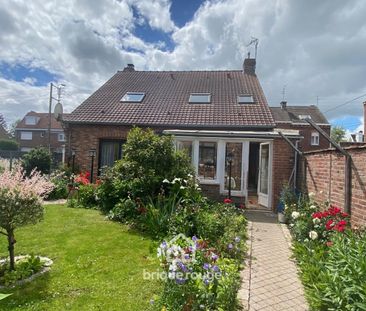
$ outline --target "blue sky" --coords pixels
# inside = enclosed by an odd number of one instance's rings
[[[362,102],[366,100],[366,85],[363,80],[366,69],[366,27],[364,21],[366,2],[361,0],[325,0],[321,2],[281,0],[272,1],[260,0],[214,0],[210,1],[187,0],[183,1],[155,0],[65,0],[62,7],[51,1],[46,7],[41,0],[27,1],[23,0],[0,8],[0,43],[8,48],[0,50],[0,113],[4,114],[9,123],[25,114],[29,110],[47,111],[48,87],[50,82],[67,84],[63,100],[65,111],[71,111],[104,82],[128,63],[134,63],[137,70],[191,70],[240,69],[252,36],[259,38],[257,72],[270,106],[277,106],[282,99],[283,88],[286,84],[285,98],[289,105],[304,105],[317,104],[331,122],[353,131],[360,129],[362,122]],[[358,99],[342,105],[354,98]]]

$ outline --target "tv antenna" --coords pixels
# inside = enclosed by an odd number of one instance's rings
[[[282,94],[282,99],[284,102],[286,94],[286,90],[287,84],[285,84],[283,85]]]
[[[259,40],[260,39],[251,36],[251,41],[250,41],[248,45],[247,43],[247,47],[254,45],[255,49],[255,60],[257,56],[257,51]]]

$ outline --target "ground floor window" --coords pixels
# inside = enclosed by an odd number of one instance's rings
[[[103,167],[110,167],[114,165],[115,161],[116,161],[122,158],[122,148],[124,141],[122,140],[102,140],[100,141],[99,164],[99,168],[103,170]]]
[[[188,156],[191,160],[192,162],[193,154],[193,150],[192,141],[177,141],[177,150],[184,151]]]
[[[215,142],[206,142],[200,141],[199,144],[199,156],[198,171],[198,175],[200,178],[213,180],[216,179],[217,155],[217,143]]]

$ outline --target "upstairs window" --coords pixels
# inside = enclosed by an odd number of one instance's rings
[[[237,103],[240,104],[247,104],[254,103],[254,100],[252,95],[245,94],[243,95],[238,95],[237,98]]]
[[[300,120],[311,119],[311,116],[309,115],[299,115],[298,117]]]
[[[319,144],[319,133],[317,132],[312,132],[311,135],[311,145],[314,146],[318,146]]]
[[[210,103],[211,101],[211,94],[209,93],[191,93],[189,99],[189,103]]]
[[[36,125],[38,120],[37,121],[37,117],[35,116],[26,116],[25,119],[25,124],[28,125]]]
[[[123,102],[140,103],[144,99],[145,95],[145,93],[141,92],[127,92],[121,99],[120,101]]]

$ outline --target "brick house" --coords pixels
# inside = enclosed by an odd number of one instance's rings
[[[291,129],[298,130],[303,139],[299,143],[300,150],[305,151],[311,151],[325,149],[329,148],[329,142],[305,121],[306,118],[309,118],[322,128],[330,136],[331,125],[325,117],[317,107],[313,105],[307,106],[288,106],[286,102],[284,101],[280,103],[280,107],[270,107],[277,127],[284,129]]]
[[[48,148],[49,141],[48,139],[49,113],[41,113],[30,111],[24,117],[17,125],[15,131],[15,137],[20,147],[20,151],[27,152],[36,147],[44,147]],[[65,154],[65,146],[66,142],[65,135],[61,122],[56,120],[52,115],[51,120],[51,138],[50,143],[51,147],[51,151],[60,162],[63,159]]]
[[[186,150],[191,158],[203,191],[212,198],[221,199],[228,194],[228,183],[229,158],[232,158],[231,191],[233,198],[239,202],[248,203],[248,197],[255,197],[259,204],[269,209],[275,210],[277,205],[282,184],[288,181],[294,167],[294,152],[280,136],[259,81],[255,73],[256,59],[246,58],[242,70],[218,71],[137,71],[132,64],[118,72],[63,120],[68,140],[68,155],[75,151],[75,163],[83,170],[91,170],[91,159],[88,152],[96,152],[93,170],[97,173],[104,166],[110,166],[123,155],[123,144],[132,126],[149,127],[158,133],[174,135],[176,148]],[[283,133],[292,140],[302,139],[298,131],[284,128]]]

